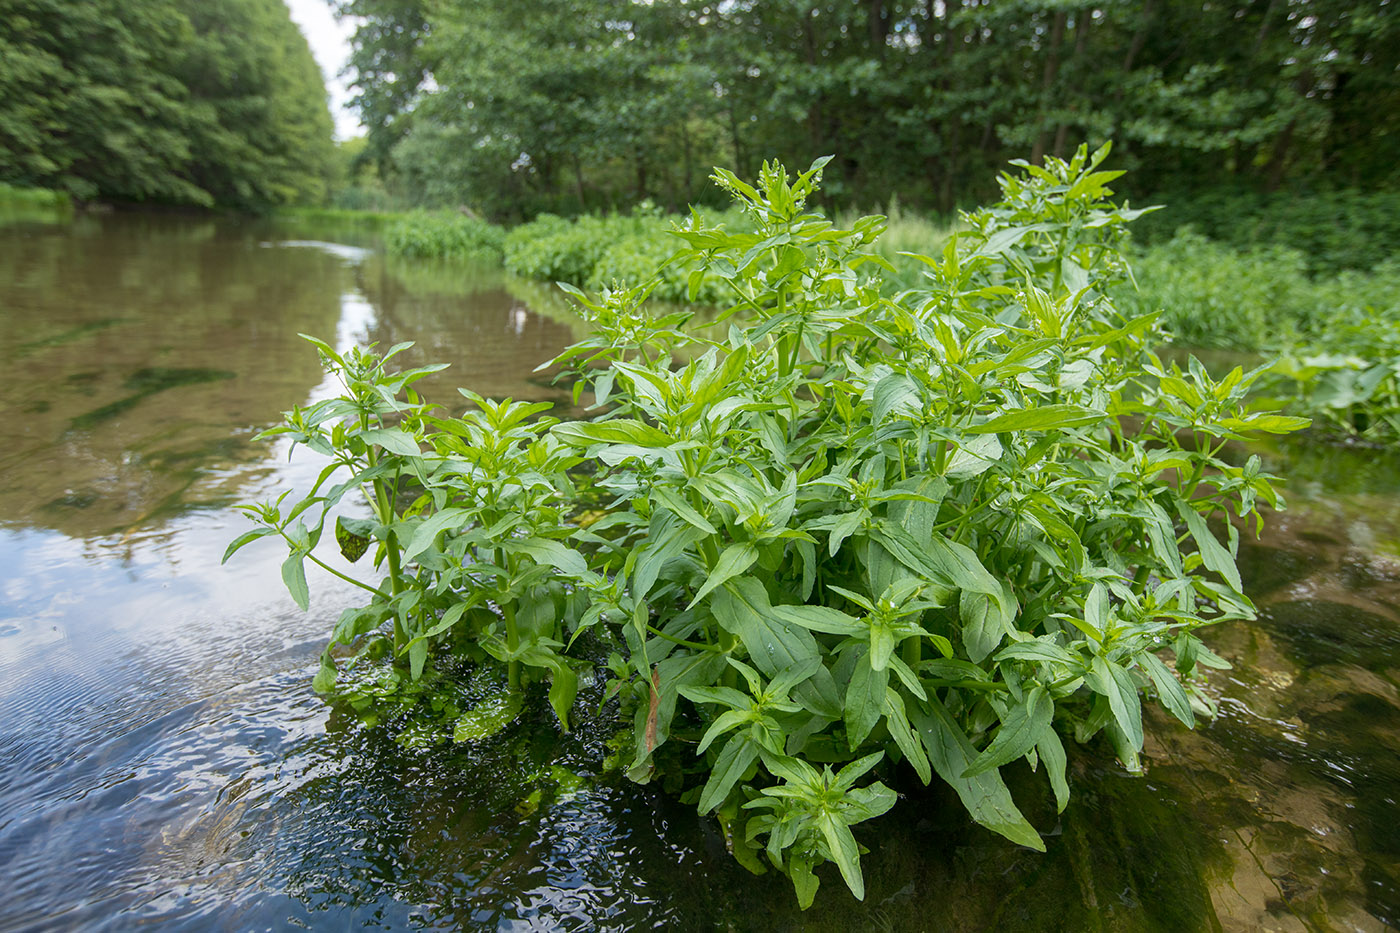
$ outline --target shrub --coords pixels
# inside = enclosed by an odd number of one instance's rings
[[[1130,314],[1162,311],[1161,322],[1178,344],[1276,353],[1281,357],[1258,384],[1261,390],[1290,412],[1311,418],[1328,430],[1386,444],[1400,443],[1400,340],[1400,261],[1392,260],[1369,272],[1351,271],[1308,278],[1301,252],[1274,245],[1242,252],[1187,230],[1179,233],[1169,242],[1144,249],[1137,262],[1136,285],[1126,283],[1113,290],[1115,301]]]
[[[581,285],[588,282],[598,261],[611,246],[634,232],[634,225],[625,219],[585,216],[570,220],[551,214],[542,214],[533,221],[512,229],[505,239],[504,260],[507,269],[523,277]]]
[[[622,283],[652,282],[654,295],[659,301],[717,304],[732,298],[732,293],[720,280],[704,275],[694,280],[695,292],[691,295],[693,265],[669,262],[679,243],[672,230],[693,224],[696,218],[708,225],[724,224],[729,230],[748,230],[746,217],[735,212],[694,211],[690,217],[673,219],[643,207],[631,216],[585,216],[570,220],[547,213],[510,231],[505,242],[505,265],[509,270],[524,277],[600,290]]]
[[[1129,213],[1110,204],[1104,149],[1002,177],[1003,202],[963,218],[968,229],[949,240],[923,290],[886,298],[874,244],[884,221],[864,217],[845,230],[804,209],[825,160],[794,180],[768,164],[754,187],[719,169],[714,177],[750,215],[751,234],[694,223],[679,258],[726,282],[741,297],[720,340],[686,332],[686,313],[648,314],[638,289],[612,290],[597,301],[573,290],[595,332],[558,358],[607,410],[591,422],[538,417],[547,406],[479,398],[462,418],[442,418],[410,389],[428,369],[396,374],[375,354],[315,344],[347,395],[295,410],[273,431],[333,460],[306,498],[246,507],[258,526],[229,545],[278,534],[291,548],[282,575],[303,608],[308,597],[304,571],[329,520],[347,558],[373,550],[388,576],[341,616],[331,640],[355,652],[347,663],[327,650],[315,686],[332,694],[342,677],[363,701],[361,669],[392,659],[378,691],[441,676],[463,660],[504,670],[510,695],[458,718],[454,737],[468,741],[508,722],[529,682],[547,683],[549,703],[567,728],[583,661],[574,645],[608,658],[609,689],[632,728],[627,773],[636,781],[701,772],[688,791],[703,814],[716,814],[735,857],[757,871],[765,863],[788,875],[804,908],[816,896],[818,866],[830,861],[857,898],[865,892],[853,828],[890,810],[896,797],[885,781],[896,770],[952,786],[974,820],[1017,843],[1043,850],[1042,837],[1017,808],[1000,772],[1021,759],[1042,770],[1061,810],[1069,797],[1064,736],[1083,742],[1102,733],[1127,769],[1139,770],[1144,691],[1189,726],[1211,703],[1197,685],[1201,668],[1224,665],[1196,637],[1202,625],[1252,614],[1235,565],[1236,525],[1214,535],[1210,519],[1259,520],[1258,507],[1278,502],[1257,457],[1238,467],[1218,457],[1224,441],[1252,431],[1292,431],[1300,421],[1244,409],[1253,374],[1167,369],[1152,353],[1154,317],[1124,317],[1106,295],[1128,272],[1118,250]],[[332,520],[331,507],[364,488],[372,517]]]
[[[471,216],[458,213],[432,213],[419,211],[411,213],[389,225],[385,232],[385,246],[390,255],[408,258],[442,259],[480,261],[500,261],[506,233],[502,228]]]

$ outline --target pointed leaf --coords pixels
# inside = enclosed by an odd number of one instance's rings
[[[1040,836],[1015,805],[998,771],[992,770],[966,779],[962,776],[977,755],[976,750],[936,697],[930,696],[927,702],[918,704],[910,713],[911,721],[918,730],[934,769],[945,782],[952,786],[975,821],[1017,843],[1044,852],[1045,848]]]

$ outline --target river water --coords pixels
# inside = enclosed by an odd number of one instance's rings
[[[572,736],[521,727],[479,745],[414,749],[329,709],[309,688],[318,653],[340,610],[356,597],[329,575],[313,576],[311,611],[299,612],[279,583],[280,546],[260,541],[220,567],[226,542],[248,526],[233,505],[309,483],[320,464],[253,437],[286,409],[330,394],[302,331],[340,344],[417,341],[406,363],[451,363],[425,390],[445,402],[459,383],[489,395],[569,401],[532,368],[576,337],[575,323],[548,290],[493,274],[387,263],[364,233],[284,228],[255,222],[119,215],[0,224],[0,314],[6,331],[0,392],[0,931],[169,929],[774,930],[1385,930],[1400,923],[1400,457],[1304,443],[1263,449],[1269,468],[1286,477],[1290,506],[1241,557],[1261,619],[1215,631],[1212,646],[1236,665],[1213,680],[1222,716],[1192,732],[1156,715],[1143,778],[1123,776],[1101,746],[1072,752],[1073,803],[1058,817],[1038,774],[1013,779],[1013,791],[1047,839],[1047,854],[1031,853],[970,825],[952,794],[906,786],[896,811],[861,834],[868,898],[857,904],[830,872],[811,912],[798,912],[785,878],[752,876],[732,862],[715,827],[664,793],[601,774],[609,722],[587,716]]]

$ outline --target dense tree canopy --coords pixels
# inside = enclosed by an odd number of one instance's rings
[[[323,80],[306,43],[280,0],[0,0],[0,183],[62,188],[79,197],[256,208],[324,198],[332,159],[332,128]]]
[[[353,60],[373,156],[424,201],[474,204],[499,214],[605,207],[648,196],[676,205],[704,193],[704,168],[722,163],[750,175],[765,156],[803,164],[815,154],[835,152],[826,195],[837,203],[875,204],[897,191],[907,201],[943,209],[986,196],[989,181],[1008,158],[1066,154],[1080,141],[1113,138],[1137,188],[1154,192],[1221,182],[1266,191],[1325,176],[1332,185],[1372,188],[1393,184],[1400,156],[1400,24],[1395,0],[914,0],[744,0],[720,3],[691,0],[536,0],[528,4],[498,0],[341,0],[340,10],[363,18]]]

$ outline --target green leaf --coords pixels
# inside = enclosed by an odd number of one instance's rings
[[[337,520],[335,526],[335,537],[341,553],[346,560],[353,564],[366,552],[370,541],[369,537],[352,529],[351,525],[359,526],[370,524],[366,522],[358,522],[341,516]]]
[[[918,704],[910,714],[911,721],[918,730],[934,769],[958,794],[965,807],[976,822],[1016,843],[1044,852],[1044,844],[1039,835],[1015,805],[998,771],[993,770],[968,778],[962,776],[977,755],[976,750],[936,697],[930,696],[927,702]]]
[[[734,577],[748,570],[758,558],[757,549],[749,542],[733,543],[722,552],[704,584],[691,601],[688,608],[693,607],[717,587]]]
[[[848,825],[830,811],[824,811],[818,818],[817,823],[831,855],[853,895],[859,900],[864,900],[865,890],[859,863],[859,848]]]
[[[674,443],[675,439],[656,428],[639,421],[628,419],[615,419],[610,421],[587,422],[566,422],[556,425],[551,429],[554,436],[564,443],[577,447],[587,447],[598,443],[619,444],[630,444],[642,447],[663,447]]]
[[[407,649],[410,665],[410,679],[416,681],[420,679],[428,656],[429,644],[426,639],[417,639],[408,645]]]
[[[960,446],[949,459],[944,474],[953,479],[965,480],[979,475],[993,466],[1003,454],[1003,447],[993,433],[975,437]]]
[[[392,453],[403,456],[418,457],[422,453],[418,444],[413,436],[399,429],[387,428],[366,430],[359,435],[365,442],[375,444]]]
[[[1040,760],[1044,765],[1056,800],[1057,812],[1062,814],[1069,800],[1069,788],[1066,776],[1067,758],[1061,739],[1052,727],[1043,731],[1038,739],[1036,747]]]
[[[734,786],[739,781],[758,758],[759,748],[746,733],[738,733],[730,738],[721,750],[704,786],[698,806],[700,813],[705,814],[722,804]]]
[[[651,496],[659,503],[704,533],[711,535],[717,534],[716,528],[674,490],[668,487],[658,484],[652,487]]]
[[[1129,672],[1121,666],[1101,656],[1094,656],[1088,682],[1095,691],[1106,696],[1115,721],[1134,750],[1140,751],[1143,746],[1143,731],[1141,719],[1141,709],[1138,689]]]
[[[333,691],[337,680],[337,669],[333,659],[328,652],[322,655],[320,666],[317,673],[313,678],[312,685],[314,692],[325,696]]]
[[[1136,657],[1139,664],[1147,672],[1155,687],[1164,707],[1189,728],[1194,728],[1195,720],[1188,696],[1183,686],[1162,661],[1150,651],[1141,651]]]
[[[443,510],[416,524],[412,536],[403,551],[403,559],[408,562],[433,546],[437,536],[447,529],[460,527],[465,516],[470,514],[466,509],[451,508]]]
[[[244,533],[235,538],[228,546],[221,560],[221,564],[226,563],[232,555],[246,545],[257,539],[276,533],[275,529],[266,527],[259,527]]]
[[[844,715],[849,747],[854,750],[864,742],[884,712],[889,675],[889,669],[874,670],[871,665],[869,655],[865,654],[856,663],[846,693]]]
[[[1243,587],[1234,556],[1222,546],[1211,532],[1205,518],[1188,503],[1184,501],[1177,501],[1177,509],[1196,543],[1203,564],[1209,569],[1219,574],[1236,593],[1243,593]]]
[[[1100,423],[1108,417],[1106,412],[1073,405],[1050,405],[1031,409],[1009,411],[982,424],[970,426],[964,430],[972,434],[985,434],[1022,431],[1046,431],[1078,427]]]
[[[989,595],[964,589],[959,595],[959,615],[963,624],[962,631],[964,646],[970,659],[979,664],[997,648],[1009,630],[1009,622],[1003,614],[1001,602]]]
[[[926,785],[930,783],[932,775],[928,758],[910,723],[903,698],[894,688],[887,688],[884,711],[888,730],[901,752],[914,768],[922,783]]]
[[[775,617],[786,623],[822,633],[841,635],[856,635],[864,633],[866,627],[853,617],[841,611],[827,607],[815,605],[781,605],[772,607],[772,612]]]
[[[1049,636],[1040,636],[1028,641],[1011,644],[997,653],[994,660],[998,662],[1011,659],[1056,663],[1072,667],[1078,663],[1078,658],[1065,649],[1048,640]]]
[[[874,422],[878,425],[884,422],[893,414],[916,415],[922,412],[923,406],[917,385],[906,375],[899,373],[890,373],[876,384],[873,395]]]
[[[963,774],[963,778],[971,778],[1020,758],[1036,747],[1045,731],[1050,730],[1055,705],[1044,687],[1037,685],[1025,693],[1023,701],[1012,706],[992,741]]]
[[[556,568],[567,576],[580,577],[587,577],[591,575],[586,558],[578,551],[552,539],[536,537],[505,540],[501,545],[508,553],[528,556],[540,565]]]
[[[304,611],[309,608],[309,592],[303,563],[304,553],[299,551],[291,554],[282,564],[281,573],[283,581],[296,604]]]
[[[788,860],[787,873],[793,884],[800,909],[806,911],[812,904],[819,886],[819,880],[812,870],[811,860],[794,854]]]
[[[576,672],[562,661],[554,666],[548,696],[549,702],[557,717],[564,732],[569,731],[569,713],[577,696],[578,686],[578,677]]]
[[[777,617],[762,584],[752,577],[742,577],[729,581],[716,591],[708,604],[719,624],[741,640],[754,664],[766,677],[773,678],[782,670],[822,658],[821,650],[811,632]],[[793,689],[791,696],[808,710],[832,720],[843,717],[840,693],[828,670],[821,666],[813,676]]]
[[[495,735],[516,719],[522,708],[522,695],[517,692],[502,692],[485,700],[459,717],[454,726],[453,741],[457,743],[480,740]]]

